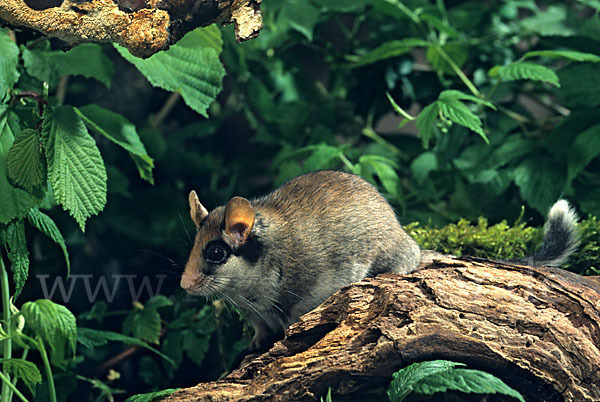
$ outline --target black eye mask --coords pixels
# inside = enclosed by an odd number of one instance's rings
[[[221,265],[227,261],[231,254],[231,248],[226,243],[221,240],[214,240],[207,244],[203,251],[203,255],[205,260],[208,264],[217,265]]]

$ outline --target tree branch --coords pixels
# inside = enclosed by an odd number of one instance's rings
[[[169,401],[200,400],[238,400],[242,401],[281,400],[318,400],[331,387],[334,401],[384,399],[392,373],[414,362],[437,359],[446,359],[465,363],[471,368],[483,370],[497,376],[522,393],[526,400],[566,400],[589,401],[600,400],[600,282],[557,269],[516,266],[476,259],[456,259],[448,257],[434,257],[426,269],[407,275],[386,274],[345,287],[289,328],[285,338],[262,355],[248,356],[239,368],[223,379],[180,390],[169,397]]]
[[[206,26],[215,22],[222,23],[234,23],[236,27],[236,40],[243,41],[256,37],[262,26],[262,16],[260,10],[260,0],[116,0],[1,0],[0,5],[0,19],[10,26],[34,29],[50,37],[56,37],[70,44],[86,42],[115,42],[129,49],[132,54],[141,57],[148,57],[157,52],[166,49],[182,37],[187,32],[199,26]]]

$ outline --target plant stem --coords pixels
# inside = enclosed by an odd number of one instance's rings
[[[0,379],[2,380],[3,386],[6,385],[13,391],[18,398],[24,402],[28,402],[28,401],[25,397],[10,381],[10,380],[7,375],[6,375],[2,372],[0,372]],[[3,389],[3,394],[2,392],[3,398],[5,394]]]
[[[39,336],[36,339],[36,344],[37,348],[41,355],[45,369],[48,383],[50,402],[56,402],[56,393],[55,388],[52,371],[43,342]]]
[[[2,295],[2,308],[4,325],[6,326],[6,332],[8,339],[4,340],[3,349],[3,357],[6,359],[10,359],[12,355],[11,325],[10,326],[11,310],[8,276],[1,253],[0,253],[0,283]],[[9,375],[5,375],[7,381],[3,381],[2,386],[2,391],[1,402],[9,402],[12,398],[12,393],[10,379]]]
[[[480,94],[477,88],[454,62],[450,57],[443,49],[443,48],[437,44],[436,49],[438,52],[444,59],[456,74],[463,82],[475,96],[480,97]]]

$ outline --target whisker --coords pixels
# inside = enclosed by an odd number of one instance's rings
[[[185,224],[183,220],[183,218],[180,212],[178,210],[178,215],[180,219],[180,221],[185,232],[188,238],[188,246],[191,242],[192,244],[192,240],[187,229]]]

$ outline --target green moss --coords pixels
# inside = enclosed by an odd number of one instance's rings
[[[458,256],[466,255],[498,260],[502,259],[506,260],[520,258],[530,254],[538,247],[541,242],[543,234],[542,228],[526,227],[525,223],[518,221],[512,226],[508,225],[506,221],[490,226],[485,218],[479,218],[477,225],[463,219],[455,224],[450,224],[441,228],[435,228],[430,225],[423,227],[416,223],[405,226],[406,231],[413,237],[422,248],[430,249],[447,254],[452,254]],[[591,217],[580,222],[578,226],[581,242],[577,251],[573,254],[564,268],[585,275],[600,274],[600,265],[597,260],[600,253],[600,223],[595,217]]]

